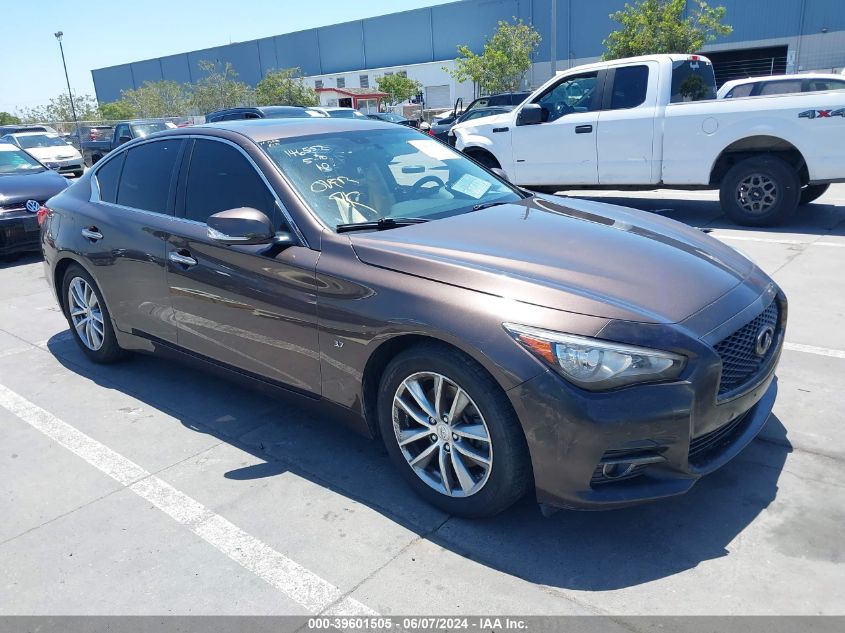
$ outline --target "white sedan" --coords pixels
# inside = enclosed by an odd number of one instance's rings
[[[716,97],[720,99],[808,92],[836,90],[845,90],[845,79],[840,75],[825,73],[807,73],[805,74],[777,75],[757,77],[728,81],[719,89]]]
[[[0,141],[11,143],[22,149],[46,166],[64,175],[71,174],[78,177],[84,173],[83,159],[79,151],[74,147],[63,140],[58,134],[46,132],[23,132],[10,134],[0,137]]]

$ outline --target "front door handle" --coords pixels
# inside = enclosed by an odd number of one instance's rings
[[[98,231],[96,227],[92,226],[91,227],[85,228],[81,230],[82,236],[94,242],[98,241],[103,239],[103,234]]]
[[[168,259],[172,262],[187,267],[191,267],[197,265],[197,260],[189,255],[183,254],[177,251],[173,251],[168,254]]]
[[[593,129],[593,126],[589,124],[585,125],[579,125],[575,127],[575,134],[585,134],[592,133]]]

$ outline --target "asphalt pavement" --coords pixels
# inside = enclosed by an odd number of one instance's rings
[[[790,301],[787,343],[779,369],[779,398],[765,431],[736,459],[679,498],[615,512],[561,512],[544,519],[530,498],[491,521],[469,521],[448,516],[418,500],[394,472],[381,445],[357,436],[299,403],[273,399],[174,362],[139,355],[108,368],[89,363],[73,342],[35,255],[0,265],[0,531],[0,614],[168,615],[361,613],[366,614],[676,614],[845,614],[845,313],[845,185],[837,185],[785,226],[765,231],[736,227],[721,216],[715,194],[707,192],[583,193],[587,197],[650,210],[703,228],[756,261],[783,287]]]

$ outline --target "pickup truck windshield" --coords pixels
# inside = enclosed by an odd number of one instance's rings
[[[690,60],[677,61],[673,63],[671,99],[671,103],[688,102],[716,99],[716,82],[712,64],[702,59]]]
[[[131,126],[135,136],[141,138],[145,137],[153,133],[176,127],[175,125],[167,122],[151,122],[149,123],[144,123],[132,124]]]
[[[524,198],[514,188],[496,178],[455,150],[404,126],[396,126],[395,130],[367,128],[363,130],[266,141],[259,144],[286,176],[308,205],[328,227],[377,220],[384,218],[414,218],[430,220],[469,212],[481,204],[516,201]]]

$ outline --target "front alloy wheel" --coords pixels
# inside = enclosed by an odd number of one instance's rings
[[[506,394],[492,376],[473,359],[452,347],[432,341],[418,344],[399,353],[387,364],[380,379],[376,408],[380,433],[391,460],[402,476],[420,496],[447,513],[470,518],[493,516],[510,506],[527,492],[531,485],[531,467],[526,440],[520,423]]]
[[[81,277],[74,277],[70,282],[68,288],[68,309],[71,323],[82,343],[93,352],[101,349],[104,343],[105,327],[102,311],[96,294],[86,280]]]
[[[467,497],[476,493],[486,484],[492,468],[493,448],[488,427],[478,408],[468,395],[458,384],[441,374],[432,372],[418,372],[403,380],[394,394],[392,414],[394,434],[404,457],[417,476],[434,490],[451,497]]]

